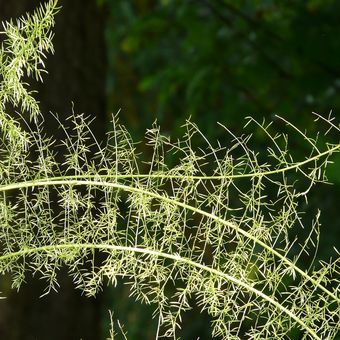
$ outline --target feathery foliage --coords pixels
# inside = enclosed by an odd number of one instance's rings
[[[302,203],[307,202],[307,194],[316,183],[326,181],[325,170],[332,154],[339,151],[340,144],[311,137],[282,119],[290,134],[298,135],[310,150],[307,158],[298,161],[294,159],[287,134],[276,134],[271,124],[258,124],[250,118],[248,123],[268,136],[268,147],[265,154],[258,154],[251,149],[251,136],[236,137],[225,126],[225,145],[208,141],[195,124],[189,121],[185,122],[183,139],[175,141],[162,134],[156,123],[147,133],[143,156],[138,153],[139,147],[114,115],[105,146],[99,144],[91,132],[89,119],[81,115],[74,115],[69,122],[61,122],[54,116],[64,133],[62,162],[55,148],[56,141],[44,133],[44,118],[35,99],[23,80],[24,75],[42,79],[45,52],[53,51],[51,30],[57,10],[57,1],[49,1],[32,15],[4,25],[5,41],[0,50],[0,125],[1,129],[0,150],[0,274],[12,273],[12,288],[19,289],[29,271],[46,280],[46,294],[58,288],[57,272],[65,265],[76,286],[88,296],[93,296],[107,283],[114,284],[123,277],[129,280],[132,295],[135,299],[154,306],[154,316],[159,318],[157,336],[175,337],[183,313],[190,309],[193,300],[212,317],[212,336],[228,339],[289,339],[291,329],[300,329],[303,339],[334,339],[339,329],[339,256],[328,262],[315,263],[319,231],[318,212],[312,222],[309,236],[304,240],[295,237],[296,228],[302,227],[308,222],[301,210]],[[339,134],[340,128],[330,119],[315,115],[321,129],[325,127],[325,134]],[[307,253],[311,260],[307,269],[301,269],[301,259]],[[23,113],[15,118],[7,112],[9,105]],[[200,138],[206,147],[194,148],[194,141]],[[28,111],[30,120],[23,118]]]

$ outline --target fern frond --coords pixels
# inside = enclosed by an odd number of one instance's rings
[[[295,250],[295,256],[291,257],[290,252],[297,245],[290,241],[293,228],[302,223],[297,201],[303,194],[295,189],[297,174],[291,184],[285,173],[298,170],[313,182],[312,174],[322,172],[324,164],[330,155],[339,150],[340,145],[327,145],[324,151],[318,150],[316,156],[271,171],[268,164],[248,163],[250,153],[237,165],[229,164],[226,174],[224,164],[232,159],[228,149],[219,149],[206,155],[184,147],[190,141],[172,143],[168,138],[160,138],[157,132],[152,147],[158,146],[158,156],[153,155],[150,164],[155,171],[150,170],[145,174],[136,173],[138,158],[136,149],[125,129],[115,122],[116,130],[108,137],[108,146],[99,149],[98,154],[102,160],[99,167],[88,163],[86,137],[80,132],[86,124],[82,116],[75,119],[77,137],[72,145],[64,164],[58,164],[51,155],[44,157],[53,141],[42,139],[41,127],[31,134],[29,146],[41,154],[23,170],[29,151],[21,154],[22,168],[18,172],[17,165],[10,161],[11,153],[7,152],[6,172],[10,178],[0,188],[4,196],[2,207],[2,244],[3,254],[0,258],[1,272],[11,271],[15,278],[13,286],[18,288],[31,267],[48,279],[48,289],[57,289],[56,272],[63,264],[68,266],[77,286],[89,295],[95,295],[106,277],[113,283],[121,277],[128,277],[131,281],[132,293],[144,302],[156,304],[167,336],[174,334],[182,312],[191,307],[182,302],[194,296],[200,306],[214,317],[214,335],[226,337],[233,333],[237,337],[248,317],[254,321],[245,333],[253,337],[276,336],[282,339],[292,327],[298,327],[315,339],[335,336],[338,325],[337,315],[339,311],[338,280],[331,275],[339,270],[338,260],[313,271],[312,263],[308,271],[300,269],[297,263],[301,254],[313,244],[313,234]],[[102,266],[84,270],[84,263],[92,262],[94,249],[106,255]],[[165,160],[169,150],[173,150],[178,164],[168,169]],[[181,281],[181,289],[172,296],[167,296],[165,287],[175,285],[177,280]],[[57,209],[50,210],[51,197],[59,196]],[[241,165],[246,168],[253,167],[252,176],[241,169]],[[317,217],[312,229],[317,232]],[[317,171],[305,171],[312,165]],[[215,170],[209,167],[215,162]],[[235,166],[239,173],[233,173]],[[266,318],[272,322],[263,323]],[[181,151],[185,157],[178,156]]]
[[[182,314],[191,308],[190,301],[195,300],[198,306],[212,317],[212,336],[228,339],[286,339],[292,329],[299,329],[306,339],[334,339],[339,329],[340,298],[339,293],[339,256],[334,261],[315,263],[319,232],[319,211],[312,222],[303,217],[302,203],[306,203],[310,188],[326,180],[325,171],[332,155],[340,150],[340,143],[320,141],[282,119],[290,133],[276,135],[271,124],[260,124],[249,119],[248,124],[261,131],[268,141],[267,149],[260,153],[251,148],[252,138],[246,135],[238,137],[222,125],[226,134],[224,143],[209,141],[194,123],[186,121],[183,137],[175,142],[163,135],[156,124],[146,132],[146,142],[137,144],[115,116],[105,146],[100,146],[91,133],[89,118],[75,114],[68,123],[55,118],[65,135],[61,147],[64,151],[63,157],[57,156],[54,147],[59,141],[44,136],[43,118],[32,101],[20,107],[34,115],[34,120],[26,123],[22,115],[15,120],[3,110],[0,116],[0,196],[0,274],[12,273],[12,287],[19,289],[29,271],[47,281],[45,294],[58,289],[57,270],[66,266],[76,286],[89,296],[96,295],[106,281],[114,285],[123,277],[130,282],[131,294],[135,299],[153,305],[159,321],[158,336],[176,336]],[[10,88],[9,79],[14,77],[8,55],[13,54],[15,59],[26,58],[14,80],[20,82],[22,72],[39,74],[39,69],[27,66],[32,60],[34,65],[41,64],[40,44],[30,43],[24,58],[9,42],[1,51],[3,81],[0,96],[16,105],[20,102],[12,99],[14,91],[26,96],[19,88]],[[51,50],[49,29],[53,26],[53,17],[57,9],[55,1],[51,1],[33,16],[6,27],[11,42],[22,28],[32,42],[37,28],[48,38],[41,46]],[[306,143],[308,157],[296,161],[290,143],[293,134]],[[328,133],[339,134],[339,128],[331,119],[315,116]],[[296,228],[307,227],[309,221],[310,231],[306,239],[298,238]],[[302,257],[306,252],[312,260],[305,268],[301,268]],[[194,147],[196,139],[201,139],[200,147]],[[103,259],[99,265],[95,258]]]

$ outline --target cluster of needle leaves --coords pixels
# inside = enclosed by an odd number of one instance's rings
[[[183,137],[175,141],[161,133],[157,124],[147,131],[143,147],[135,143],[125,128],[113,117],[111,130],[103,146],[93,137],[88,119],[82,115],[75,115],[66,123],[51,115],[47,119],[56,119],[65,137],[59,142],[44,133],[44,118],[23,77],[32,76],[39,80],[44,69],[45,52],[53,51],[51,29],[54,24],[54,16],[58,11],[57,2],[50,0],[31,15],[3,25],[5,38],[0,50],[0,274],[12,274],[12,287],[18,290],[29,272],[46,280],[46,294],[58,287],[58,269],[67,267],[76,287],[89,296],[93,296],[106,284],[115,285],[122,277],[130,283],[131,297],[154,306],[154,317],[158,319],[157,337],[175,337],[180,326],[182,313],[192,308],[192,301],[212,317],[212,337],[228,339],[288,339],[294,329],[299,331],[302,339],[334,339],[339,329],[340,298],[339,293],[339,257],[324,263],[314,261],[319,235],[318,213],[310,222],[310,234],[303,240],[294,236],[297,228],[304,227],[305,219],[299,209],[313,186],[326,180],[325,169],[331,155],[340,150],[340,144],[328,142],[314,138],[282,119],[290,134],[298,135],[308,148],[308,156],[297,161],[291,152],[287,134],[275,134],[270,124],[259,124],[249,118],[249,123],[267,137],[268,144],[262,155],[251,150],[251,136],[237,137],[222,124],[226,137],[224,143],[210,143],[194,123],[187,121],[183,128]],[[338,136],[340,129],[330,117],[326,119],[316,115],[320,129]],[[301,258],[307,254],[311,260],[309,265],[301,268]],[[200,149],[193,146],[197,139],[201,140]]]

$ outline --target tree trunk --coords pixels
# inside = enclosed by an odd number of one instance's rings
[[[103,9],[98,8],[95,0],[60,0],[59,4],[62,8],[56,19],[54,43],[55,55],[49,55],[46,63],[49,74],[44,76],[44,84],[39,84],[31,82],[32,88],[38,91],[37,97],[41,103],[41,108],[45,118],[47,127],[56,131],[56,121],[49,115],[49,111],[56,112],[62,121],[73,112],[84,113],[93,117],[97,116],[96,120],[92,127],[98,139],[104,138],[105,116],[105,80],[106,64],[104,38],[104,18]],[[59,273],[60,293],[52,293],[40,299],[39,297],[43,292],[44,284],[36,278],[27,278],[28,283],[23,285],[19,292],[14,291],[9,288],[10,278],[0,277],[0,292],[8,298],[0,301],[0,339],[42,339],[71,339],[96,339],[101,338],[100,333],[100,297],[93,299],[86,298],[77,291],[66,273]],[[32,0],[0,0],[0,21],[18,17],[28,11],[32,11],[42,1]]]

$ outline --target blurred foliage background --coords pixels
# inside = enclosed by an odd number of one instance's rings
[[[150,125],[156,117],[163,127],[172,131],[182,124],[183,118],[190,116],[211,135],[216,132],[216,121],[227,122],[229,126],[238,128],[247,114],[260,119],[278,113],[291,120],[309,124],[312,110],[325,115],[339,106],[340,70],[337,56],[340,44],[337,38],[340,32],[338,16],[340,3],[336,1],[232,1],[224,0],[164,1],[107,1],[109,12],[106,30],[108,54],[108,104],[110,108],[122,107],[122,117],[136,130]]]
[[[340,103],[340,39],[340,2],[335,0],[290,0],[284,1],[264,0],[86,0],[61,1],[62,10],[57,19],[55,43],[56,55],[50,56],[47,66],[50,74],[43,85],[34,84],[39,91],[43,109],[57,111],[59,115],[70,115],[73,100],[76,111],[98,116],[94,131],[100,140],[110,128],[110,116],[119,111],[120,118],[137,141],[141,139],[145,131],[156,120],[161,125],[163,133],[176,137],[182,135],[181,126],[190,116],[210,140],[224,141],[223,129],[217,129],[217,121],[222,123],[239,135],[248,115],[258,120],[273,120],[276,131],[284,129],[276,114],[282,116],[302,129],[317,130],[312,112],[339,117]],[[104,339],[108,332],[108,309],[114,309],[114,317],[120,320],[130,339],[153,339],[157,324],[152,319],[152,308],[139,305],[128,299],[128,290],[123,283],[116,288],[107,288],[96,301],[86,302],[65,278],[61,286],[61,293],[36,304],[40,288],[33,285],[26,288],[23,293],[10,292],[8,307],[0,307],[0,336],[5,339]],[[329,179],[336,184],[319,186],[316,193],[301,207],[307,212],[323,211],[320,247],[320,258],[332,256],[332,246],[339,243],[340,219],[338,205],[340,190],[340,158],[329,169]],[[183,329],[180,333],[183,339],[209,339],[209,319],[196,310],[184,316]],[[10,1],[0,0],[0,20],[15,17],[33,8],[41,1],[25,0]],[[265,136],[253,126],[255,150],[265,149]],[[300,158],[306,157],[304,146],[296,142],[293,153]],[[1,291],[9,292],[2,278]],[[15,325],[21,325],[22,331],[11,331]],[[82,310],[83,314],[74,319],[76,310]],[[40,324],[43,312],[44,327]]]

